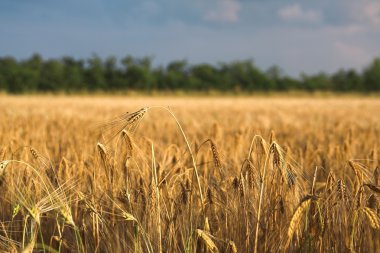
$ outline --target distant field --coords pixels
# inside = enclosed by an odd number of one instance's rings
[[[380,247],[380,224],[378,198],[380,191],[379,147],[380,143],[380,99],[365,97],[303,97],[293,98],[275,97],[189,97],[134,98],[130,97],[62,97],[42,96],[22,97],[0,96],[0,161],[4,161],[0,168],[0,251],[26,251],[42,249],[48,252],[213,252],[275,252],[279,251],[326,252],[373,252]],[[178,120],[187,138],[187,144],[175,120],[167,110],[158,106],[169,107]],[[148,110],[128,115],[121,121],[112,121],[123,113],[136,111],[146,106]],[[123,133],[102,124],[107,122],[126,127]]]

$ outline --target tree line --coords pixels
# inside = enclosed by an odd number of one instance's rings
[[[12,93],[47,92],[70,92],[103,91],[107,92],[128,91],[174,91],[178,90],[189,91],[206,91],[215,90],[224,92],[285,91],[299,90],[304,91],[314,91],[363,92],[380,91],[380,58],[376,58],[361,72],[351,69],[342,69],[332,74],[320,73],[312,75],[301,74],[297,79],[283,73],[279,67],[274,66],[265,71],[261,70],[250,60],[235,61],[227,63],[211,64],[190,64],[185,60],[175,60],[164,66],[153,66],[151,57],[136,58],[129,55],[119,60],[115,57],[110,57],[103,59],[95,55],[87,59],[76,59],[72,57],[63,57],[59,59],[44,59],[38,54],[34,54],[28,59],[18,60],[12,57],[0,57],[0,91]]]

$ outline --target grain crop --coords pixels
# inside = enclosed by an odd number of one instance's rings
[[[380,208],[379,204],[380,184],[380,99],[368,97],[177,97],[166,97],[38,96],[22,97],[1,95],[0,101],[0,252],[293,252],[376,252],[380,247]]]

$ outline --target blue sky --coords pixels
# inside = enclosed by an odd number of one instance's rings
[[[128,54],[139,57],[144,56],[153,56],[155,64],[165,64],[174,59],[186,59],[191,63],[201,63],[205,62],[215,64],[219,62],[253,58],[256,65],[264,70],[274,64],[279,65],[288,74],[297,75],[301,72],[314,73],[321,71],[332,72],[342,68],[355,68],[360,70],[371,62],[374,57],[380,56],[380,0],[308,0],[298,1],[276,0],[93,0],[0,0],[0,56],[10,55],[19,58],[25,58],[37,52],[46,58],[68,55],[78,58],[89,57],[95,53],[102,57],[113,55],[120,58]]]

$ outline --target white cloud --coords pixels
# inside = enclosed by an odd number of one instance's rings
[[[378,19],[376,0],[338,0],[343,2],[336,11],[333,7],[323,5],[322,8],[333,8],[325,13],[326,18],[323,23],[322,9],[315,9],[306,4],[285,6],[282,10],[283,3],[267,4],[274,1],[252,1],[226,0],[195,0],[197,6],[193,10],[196,14],[193,19],[198,21],[199,14],[210,21],[226,23],[239,21],[239,25],[214,27],[207,22],[194,24],[188,19],[183,20],[177,16],[169,18],[167,22],[160,22],[153,24],[136,15],[172,15],[174,8],[170,10],[152,0],[146,0],[135,8],[132,15],[126,15],[123,25],[98,20],[95,24],[86,21],[69,18],[65,20],[61,19],[50,22],[30,23],[22,19],[14,21],[12,29],[7,29],[10,23],[5,15],[0,15],[0,30],[5,32],[0,45],[0,51],[20,57],[29,57],[32,52],[40,52],[46,57],[55,57],[63,55],[73,55],[77,57],[89,57],[93,51],[104,57],[111,55],[122,56],[128,54],[138,56],[155,55],[155,63],[165,64],[174,59],[188,59],[190,63],[227,61],[252,58],[260,68],[265,69],[274,64],[278,64],[288,73],[295,76],[302,71],[312,74],[322,70],[330,73],[342,67],[361,69],[375,57],[380,55],[380,25],[375,25]],[[274,19],[269,14],[274,11],[282,20]],[[280,24],[288,20],[297,24],[291,26]],[[319,25],[304,26],[303,22]],[[332,19],[339,22],[328,23]],[[25,37],[30,42],[25,45]],[[47,41],[45,34],[49,34]]]
[[[380,1],[368,0],[363,0],[359,1],[352,1],[347,4],[346,9],[348,14],[351,19],[351,23],[365,27],[366,31],[370,31],[373,33],[380,31]]]
[[[241,7],[240,3],[236,0],[218,0],[214,9],[208,11],[204,16],[205,20],[214,21],[230,22],[234,22],[238,21],[239,17],[239,12],[241,8]]]
[[[284,7],[278,11],[278,15],[284,20],[289,21],[294,21],[309,22],[313,23],[318,22],[322,20],[322,16],[320,12],[312,10],[304,10],[299,4],[295,4],[293,5]]]
[[[363,19],[367,19],[371,24],[376,25],[380,25],[380,3],[378,2],[369,2],[371,3],[367,3],[362,6],[361,15],[361,16]]]
[[[366,28],[360,25],[350,24],[349,25],[343,26],[339,28],[340,30],[343,34],[352,35],[364,32],[366,31]]]
[[[366,51],[363,47],[355,45],[350,44],[346,42],[340,41],[336,41],[334,44],[334,48],[336,49],[338,54],[340,57],[340,59],[350,62],[355,62],[356,64],[363,65],[368,63],[371,59],[372,55]]]

